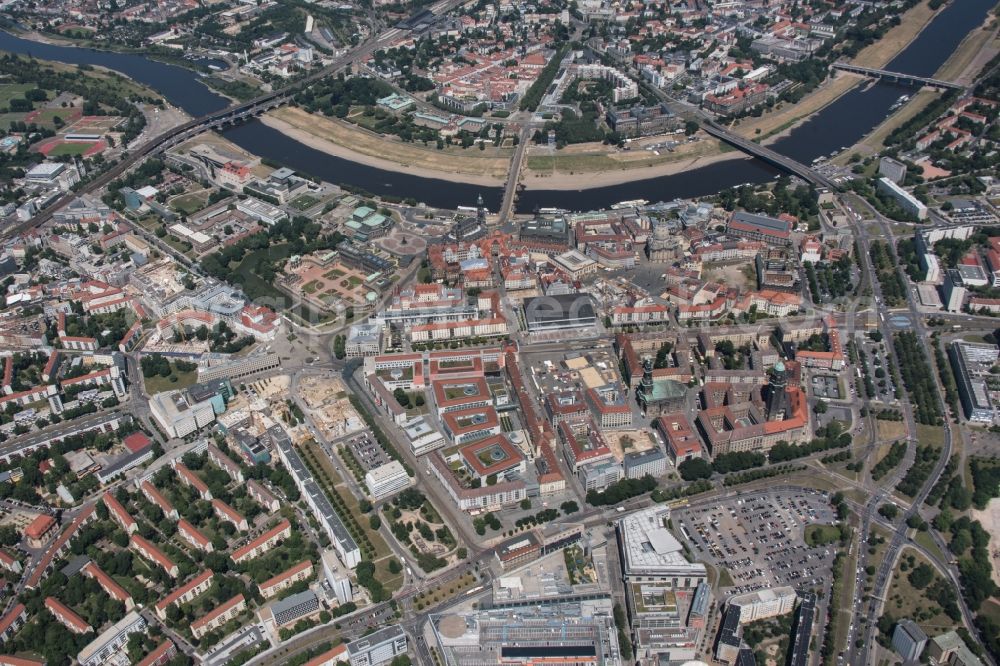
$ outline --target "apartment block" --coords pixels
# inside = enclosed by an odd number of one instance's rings
[[[194,637],[199,639],[215,629],[223,626],[228,622],[236,617],[246,609],[246,603],[243,595],[239,594],[218,606],[191,624],[191,631]]]

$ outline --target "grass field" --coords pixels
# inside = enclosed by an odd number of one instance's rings
[[[58,117],[68,125],[74,119],[73,115],[78,114],[78,110],[58,108],[42,108],[37,110],[38,114],[33,118],[32,122],[42,127],[55,128],[56,124],[54,119]]]
[[[936,569],[931,583],[922,589],[915,588],[909,581],[909,575],[913,568],[922,565],[933,567],[921,554],[908,549],[902,553],[887,594],[884,611],[897,619],[911,618],[919,624],[929,636],[940,634],[956,626],[933,599],[925,593],[942,578]]]
[[[609,147],[602,144],[592,143],[570,145],[551,154],[527,154],[525,164],[528,170],[542,174],[563,173],[586,173],[638,169],[687,161],[720,153],[721,143],[714,139],[707,139],[694,143],[683,143],[677,146],[673,152],[664,150],[658,155],[651,151],[638,148],[627,151],[612,151]]]
[[[170,200],[169,204],[171,208],[184,215],[190,215],[202,209],[207,202],[207,193],[201,192],[180,195]]]
[[[804,541],[811,546],[815,546],[824,545],[836,542],[840,540],[840,531],[839,526],[822,524],[811,524],[806,526],[804,533]]]
[[[312,207],[319,203],[319,200],[309,195],[302,195],[291,201],[289,205],[298,210],[303,211]]]
[[[10,100],[14,98],[24,98],[24,93],[35,88],[35,84],[6,83],[0,85],[0,108],[9,108]]]
[[[977,614],[990,618],[996,623],[1000,624],[1000,601],[993,599],[988,599],[980,608]]]
[[[167,377],[163,377],[157,376],[149,378],[144,378],[145,390],[147,394],[152,395],[165,391],[185,388],[194,384],[197,380],[197,371],[183,372],[178,372],[173,364],[171,364],[172,374]],[[172,377],[176,377],[177,381],[173,382],[169,380]]]
[[[917,424],[916,429],[916,433],[917,439],[920,444],[931,444],[940,447],[944,445],[944,431],[942,427],[938,426],[932,426],[921,424]]]
[[[94,144],[90,143],[61,143],[53,148],[48,152],[48,156],[52,157],[55,156],[67,155],[78,156],[82,155],[93,147]]]
[[[878,436],[880,440],[896,440],[906,436],[906,426],[905,422],[899,421],[876,420],[878,431]]]
[[[925,548],[941,561],[945,562],[949,559],[940,549],[927,531],[917,531],[913,538],[914,541]]]

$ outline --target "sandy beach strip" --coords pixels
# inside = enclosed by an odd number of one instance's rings
[[[727,160],[751,159],[737,150],[728,152],[699,156],[688,159],[651,166],[575,173],[558,172],[552,173],[543,173],[525,170],[522,176],[522,182],[528,190],[580,190],[610,186],[674,175]]]
[[[503,187],[503,180],[490,177],[436,170],[402,163],[361,153],[296,127],[270,114],[265,114],[259,118],[263,124],[309,147],[332,156],[388,171],[397,172],[425,178],[492,187]],[[393,145],[387,140],[385,149],[390,150]]]

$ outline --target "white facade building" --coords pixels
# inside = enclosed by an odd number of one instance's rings
[[[410,485],[410,478],[402,464],[396,459],[368,471],[365,476],[365,482],[368,489],[374,499],[381,500],[405,488]]]

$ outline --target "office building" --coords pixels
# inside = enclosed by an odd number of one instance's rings
[[[623,462],[625,477],[631,479],[637,479],[647,475],[655,477],[662,477],[666,472],[666,455],[658,448],[652,448],[641,452],[629,452],[624,455]]]
[[[992,403],[987,382],[992,376],[991,370],[1000,356],[1000,351],[996,345],[971,343],[957,340],[951,343],[948,350],[949,356],[954,373],[956,384],[965,415],[968,420],[983,423],[992,423],[995,415],[995,407]]]
[[[809,662],[810,650],[810,641],[815,613],[816,594],[812,592],[806,592],[802,594],[798,610],[796,614],[794,630],[793,629],[791,651],[788,661],[788,666],[807,666]]]
[[[708,577],[704,564],[688,562],[681,545],[665,526],[670,516],[670,508],[665,506],[654,506],[626,516],[616,521],[616,530],[623,573],[626,581],[633,580],[664,583],[672,589],[694,589]]]
[[[728,600],[728,604],[740,608],[740,623],[743,624],[788,613],[794,609],[797,596],[794,590],[789,586],[760,590],[732,597]]]
[[[348,358],[374,356],[381,353],[381,347],[383,327],[377,324],[365,323],[351,326],[345,342],[345,353]]]
[[[983,666],[983,661],[972,652],[955,630],[951,630],[931,638],[927,646],[927,655],[934,663],[952,666]]]
[[[353,666],[380,666],[391,661],[395,657],[406,653],[408,645],[407,635],[400,625],[395,625],[378,630],[348,644],[349,663]]]
[[[597,318],[592,297],[588,294],[572,294],[527,298],[523,303],[524,316],[530,333],[567,331],[597,326]]]
[[[396,459],[368,471],[365,476],[365,483],[374,500],[381,500],[409,486],[410,478],[402,464]]]
[[[879,163],[878,174],[898,185],[902,184],[906,177],[907,169],[905,164],[890,157],[881,157]]]
[[[715,650],[715,659],[728,664],[736,664],[743,643],[741,635],[740,610],[737,606],[729,606],[723,615],[716,641]]]
[[[917,663],[927,643],[927,637],[923,630],[914,622],[909,619],[903,619],[898,622],[893,632],[892,639],[893,650],[903,659],[903,664],[913,664]]]
[[[944,281],[941,286],[942,293],[945,309],[949,312],[960,312],[964,304],[967,292],[963,279],[959,271],[954,269],[949,269],[945,271]]]
[[[616,460],[606,460],[599,462],[583,465],[578,468],[577,473],[585,492],[593,491],[600,492],[621,480],[622,476],[622,467]]]
[[[291,595],[275,603],[269,608],[276,627],[280,628],[304,618],[317,614],[320,610],[320,604],[317,595],[310,589],[299,593]]]
[[[727,233],[732,235],[751,240],[762,241],[770,245],[787,246],[791,244],[791,238],[792,224],[791,220],[771,217],[739,211],[734,211],[730,217],[727,227]]]
[[[216,413],[210,400],[195,402],[183,391],[167,391],[152,396],[149,400],[149,406],[152,414],[158,423],[170,437],[182,438],[212,423],[215,419]]]

